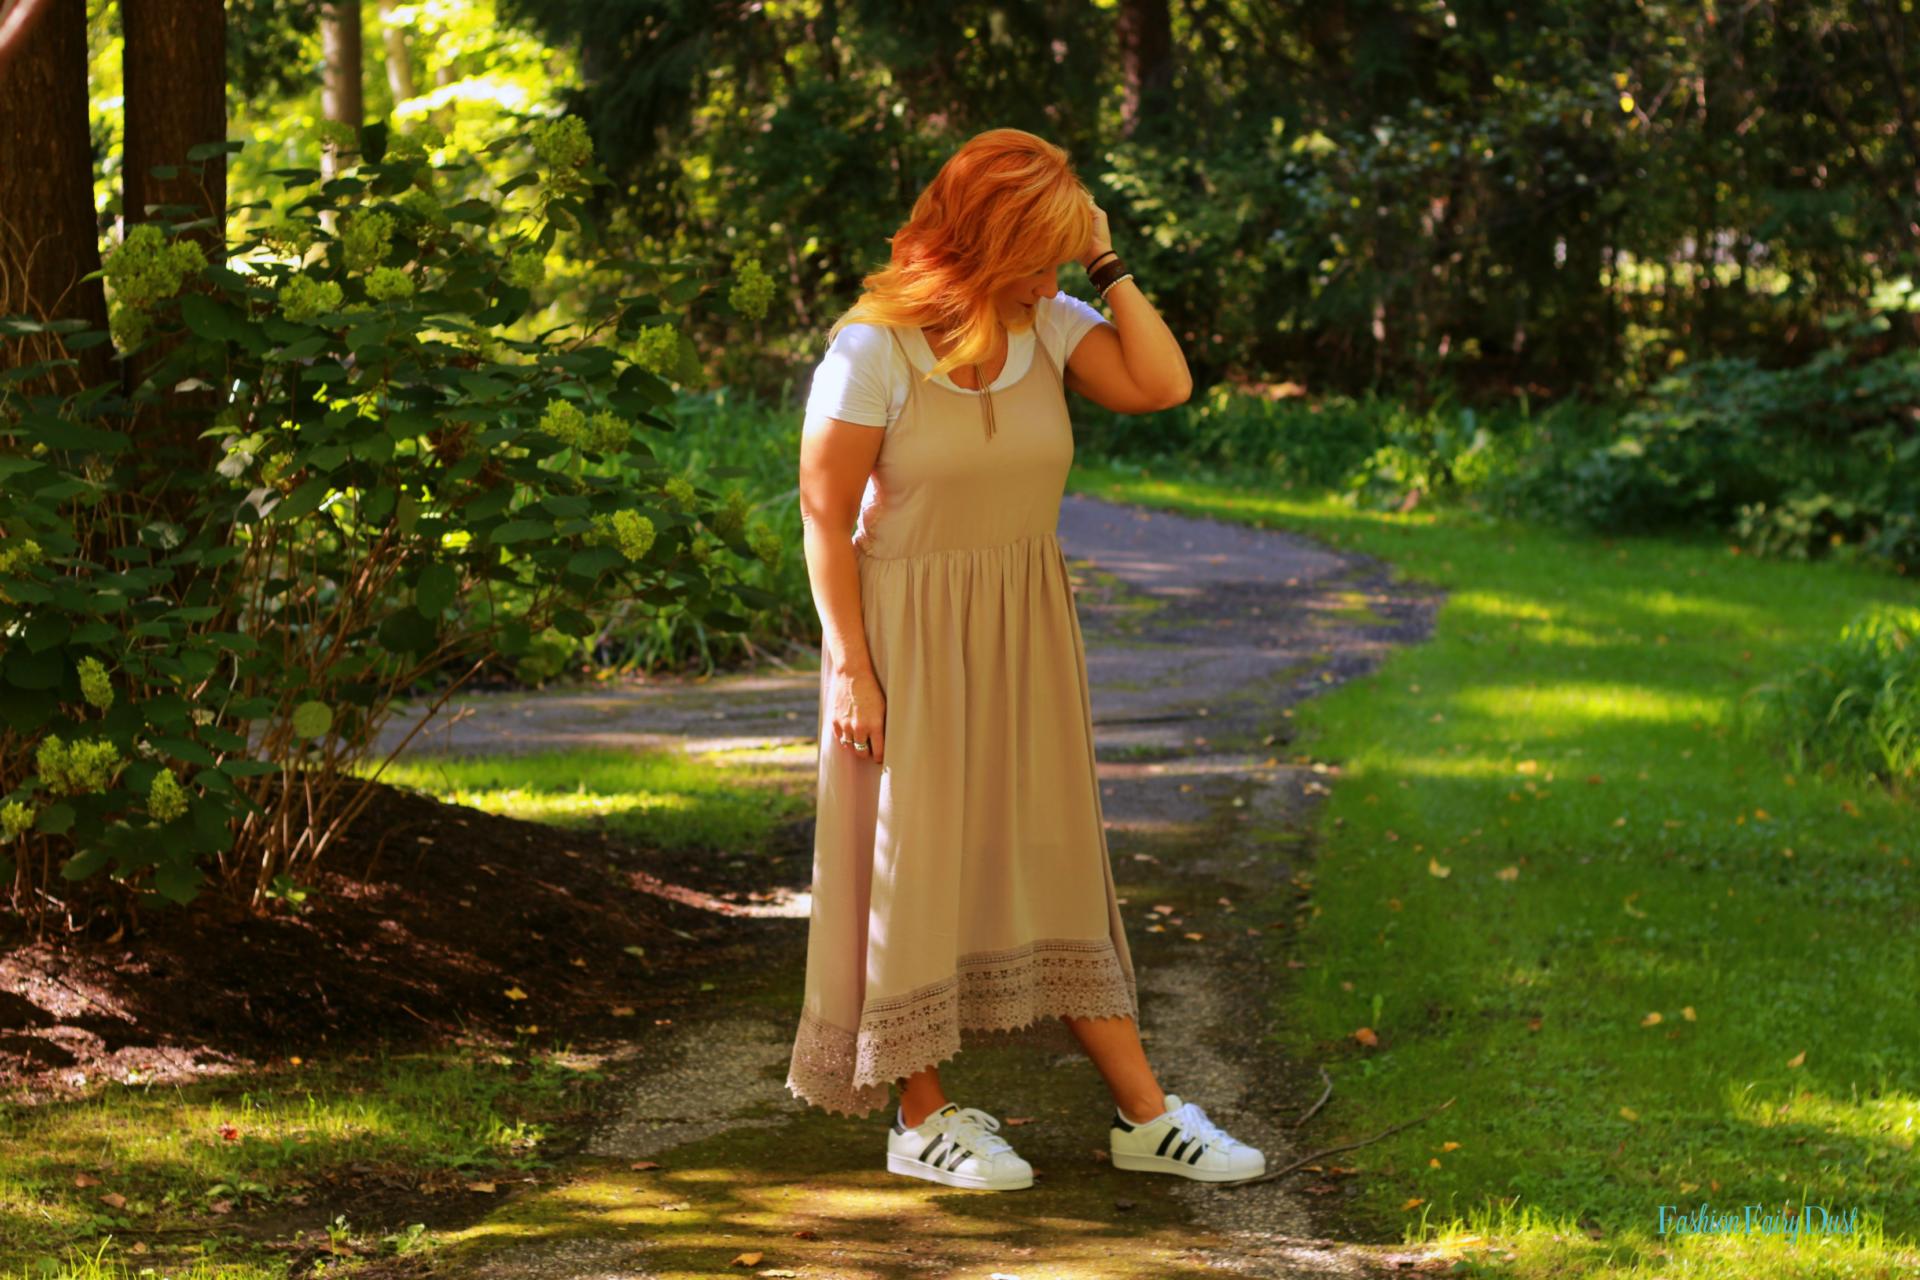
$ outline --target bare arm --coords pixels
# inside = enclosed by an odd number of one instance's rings
[[[799,488],[805,558],[814,602],[822,623],[823,637],[840,677],[829,694],[836,741],[848,737],[857,743],[871,742],[871,758],[878,765],[884,758],[884,695],[875,676],[865,634],[856,557],[851,539],[862,494],[884,441],[884,430],[828,417],[803,430],[800,447]]]

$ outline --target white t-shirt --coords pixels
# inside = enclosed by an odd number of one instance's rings
[[[937,360],[921,329],[910,325],[899,330],[901,344],[895,345],[884,326],[853,322],[842,328],[815,369],[805,411],[806,425],[830,417],[877,428],[890,428],[905,406],[909,377],[923,378]],[[1035,342],[1044,341],[1063,377],[1069,355],[1088,331],[1107,319],[1086,302],[1063,292],[1037,302],[1032,328],[1008,334],[1009,348],[1005,365],[988,390],[1002,392],[1027,373],[1036,358]],[[980,395],[978,390],[960,387],[942,373],[933,382],[964,394]],[[899,352],[902,345],[913,363],[911,370]]]

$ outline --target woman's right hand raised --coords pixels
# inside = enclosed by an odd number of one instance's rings
[[[871,759],[876,765],[884,763],[886,699],[877,679],[871,672],[851,673],[836,671],[830,685],[832,744],[863,759]],[[870,752],[854,744],[870,744]]]

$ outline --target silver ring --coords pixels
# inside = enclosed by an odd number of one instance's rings
[[[856,751],[871,751],[871,744],[870,741],[866,743],[856,743],[852,744]]]

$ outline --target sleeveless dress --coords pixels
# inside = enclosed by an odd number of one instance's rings
[[[816,831],[804,998],[786,1086],[796,1097],[830,1111],[862,1116],[890,1102],[890,1084],[969,1048],[1013,1044],[1065,1052],[1081,1047],[1060,1016],[1138,1016],[1137,984],[1115,892],[1100,802],[1084,642],[1056,526],[1074,447],[1062,374],[1038,334],[1032,363],[1010,387],[996,391],[984,426],[982,395],[929,381],[910,361],[907,401],[881,446],[854,538],[864,633],[886,702],[884,765],[836,741],[831,721],[832,652],[822,643]]]

